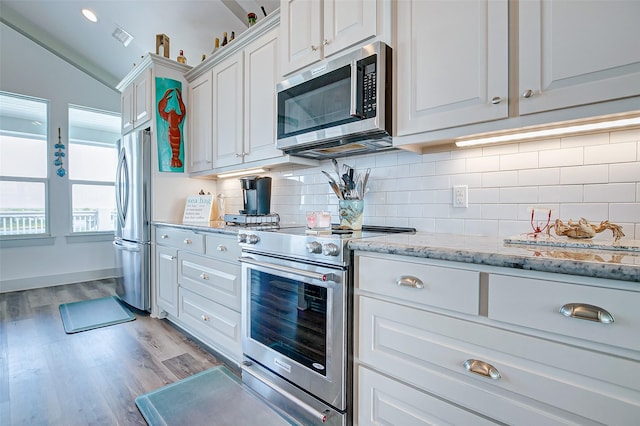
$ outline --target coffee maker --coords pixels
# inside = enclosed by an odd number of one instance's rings
[[[271,177],[248,176],[246,177],[240,178],[241,186],[243,193],[243,209],[239,211],[240,214],[253,215],[268,215],[270,212],[271,186]]]

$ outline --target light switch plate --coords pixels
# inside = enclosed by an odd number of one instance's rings
[[[457,185],[453,187],[453,208],[468,208],[468,185]]]

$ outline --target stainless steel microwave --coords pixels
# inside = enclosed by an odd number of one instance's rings
[[[326,61],[311,69],[293,76],[277,85],[277,147],[288,154],[310,158],[332,158],[388,149],[392,149],[392,85],[391,48],[382,42],[376,42],[334,59]]]

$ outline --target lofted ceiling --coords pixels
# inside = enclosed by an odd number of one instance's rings
[[[189,65],[195,66],[201,60],[202,54],[208,54],[213,50],[215,37],[219,37],[222,42],[222,32],[239,34],[247,29],[247,12],[255,12],[259,20],[264,17],[261,7],[269,14],[279,7],[279,0],[74,0],[0,0],[0,21],[18,31],[110,87],[114,88],[141,58],[149,52],[155,53],[157,34],[166,34],[170,39],[170,57],[174,60],[182,49]],[[112,36],[117,27],[130,34],[134,38],[127,47]],[[89,8],[99,17],[96,23],[89,22],[81,13],[82,8]]]

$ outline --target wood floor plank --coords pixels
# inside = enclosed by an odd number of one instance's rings
[[[152,318],[137,311],[135,321],[73,334],[65,334],[58,308],[60,304],[108,296],[115,294],[115,284],[112,279],[0,294],[0,425],[142,425],[146,424],[135,404],[136,397],[221,363],[220,361],[166,321]]]

